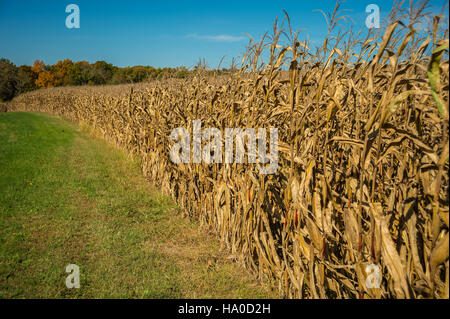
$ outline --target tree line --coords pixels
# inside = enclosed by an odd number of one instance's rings
[[[6,101],[11,99],[15,96],[25,92],[41,88],[71,85],[96,85],[113,84],[136,83],[164,77],[170,77],[183,78],[189,75],[191,71],[184,66],[173,68],[166,67],[162,68],[156,68],[149,66],[118,67],[104,61],[99,61],[92,63],[85,61],[74,62],[68,59],[62,60],[53,65],[45,65],[43,61],[36,60],[32,66],[22,65],[18,67],[8,59],[0,58],[0,101]]]

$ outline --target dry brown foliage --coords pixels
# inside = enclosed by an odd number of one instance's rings
[[[7,112],[7,105],[5,103],[1,103],[0,101],[0,113],[3,112]]]

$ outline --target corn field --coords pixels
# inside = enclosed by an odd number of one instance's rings
[[[440,30],[439,16],[434,16],[428,33],[420,32],[413,27],[423,16],[419,6],[409,16],[393,11],[383,28],[368,30],[365,34],[337,28],[344,19],[337,5],[333,13],[328,15],[329,34],[321,47],[313,50],[307,40],[299,41],[301,32],[293,31],[287,13],[282,23],[275,21],[272,32],[258,41],[251,40],[238,71],[222,76],[207,75],[201,71],[189,79],[166,79],[143,84],[114,86],[50,88],[27,93],[17,97],[8,105],[8,111],[35,111],[52,113],[91,127],[113,142],[139,157],[145,175],[174,198],[187,216],[199,220],[202,226],[217,234],[233,258],[261,278],[275,285],[283,298],[449,298],[449,200],[448,155],[449,88],[448,29]],[[173,164],[169,155],[173,142],[169,137],[172,129],[183,126],[192,132],[192,120],[201,120],[204,127],[279,128],[279,165],[276,174],[261,175],[254,164]],[[369,288],[367,266],[378,265],[381,280],[379,288]]]

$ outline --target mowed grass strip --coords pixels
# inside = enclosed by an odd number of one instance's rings
[[[201,231],[196,224],[177,215],[175,204],[146,182],[139,169],[139,165],[124,152],[110,146],[104,141],[94,138],[70,122],[45,114],[16,112],[0,114],[0,298],[270,298],[277,297],[274,292],[254,279],[248,272],[227,258],[227,254],[221,251],[215,238]],[[66,274],[65,269],[68,264],[78,264],[81,274],[81,289],[68,289],[65,285]]]

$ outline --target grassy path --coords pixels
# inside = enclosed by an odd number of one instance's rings
[[[176,215],[174,203],[149,185],[141,174],[137,163],[130,160],[125,153],[111,147],[103,141],[92,138],[73,124],[53,116],[31,113],[1,113],[0,118],[0,298],[231,298],[254,298],[277,297],[259,284],[244,270],[227,260],[225,254],[219,252],[218,243],[214,238],[199,231],[197,225]],[[72,263],[80,267],[81,289],[67,289],[65,267]]]

